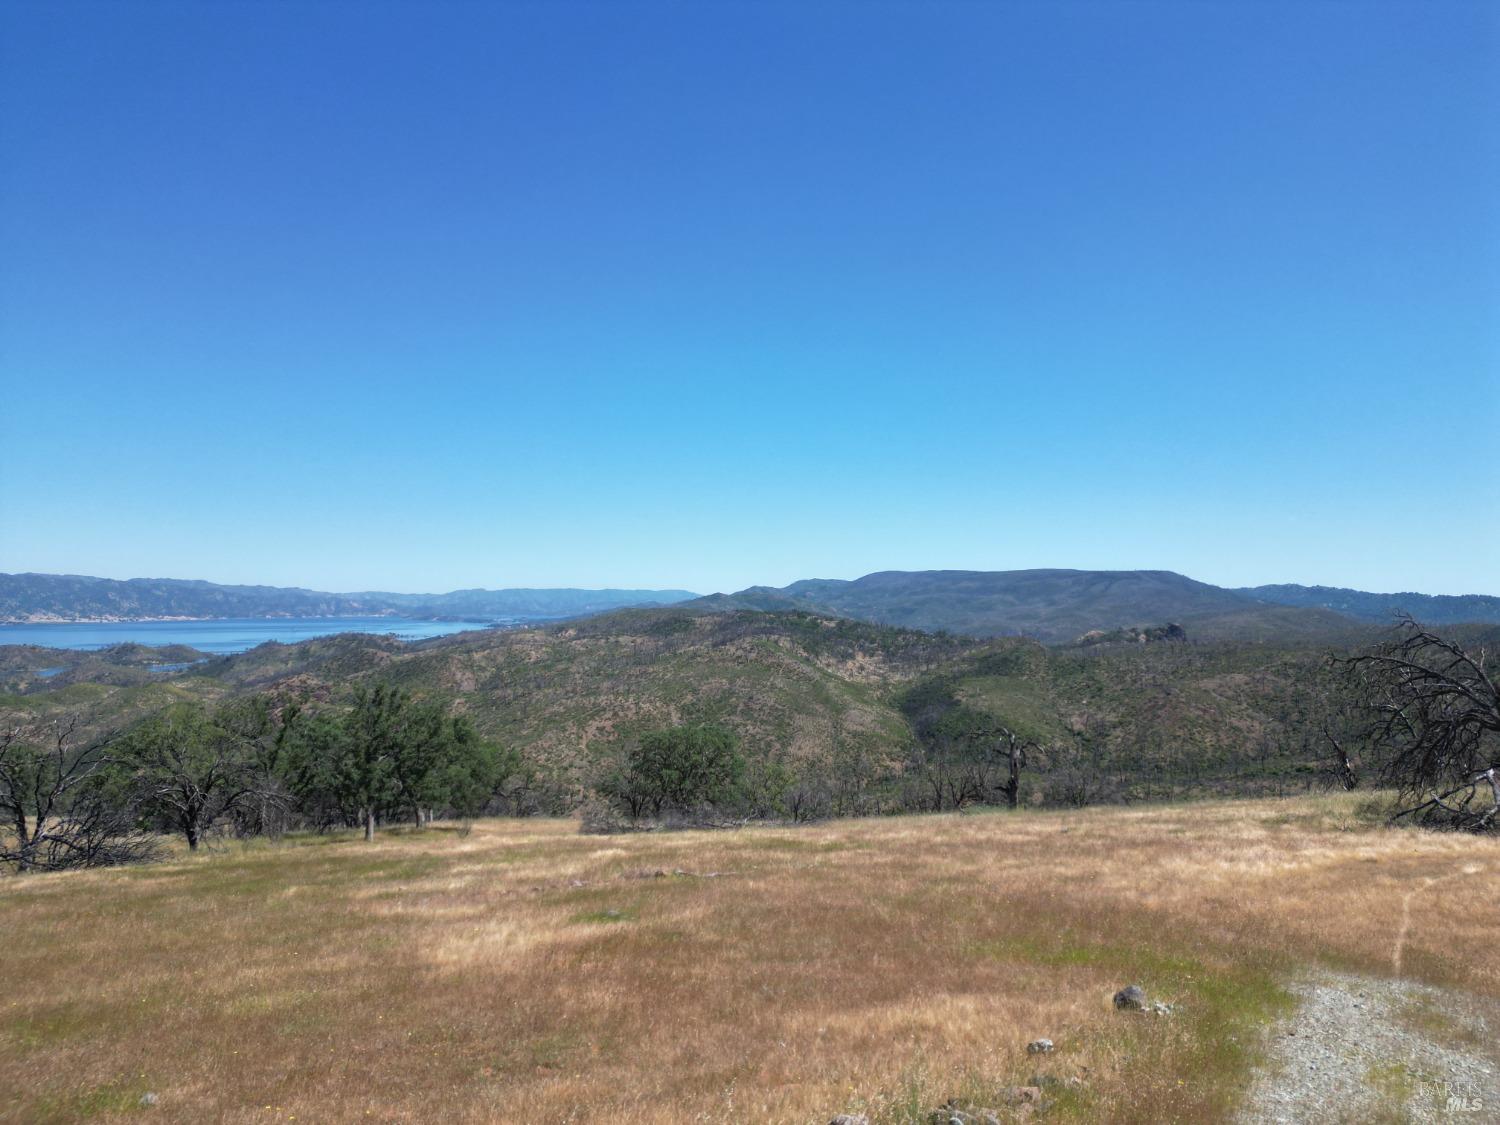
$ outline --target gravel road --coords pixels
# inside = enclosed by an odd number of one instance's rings
[[[1289,1125],[1293,1123],[1500,1122],[1500,1061],[1495,1040],[1500,1031],[1500,1006],[1459,993],[1407,981],[1320,972],[1294,986],[1302,1003],[1293,1015],[1273,1027],[1267,1062],[1252,1084],[1240,1125]]]

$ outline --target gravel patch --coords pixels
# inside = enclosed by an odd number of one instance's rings
[[[1496,1057],[1495,1036],[1500,1030],[1500,1007],[1467,995],[1409,981],[1323,973],[1293,986],[1302,1001],[1296,1013],[1273,1027],[1265,1066],[1252,1083],[1239,1125],[1283,1125],[1340,1122],[1500,1122],[1500,1058]]]

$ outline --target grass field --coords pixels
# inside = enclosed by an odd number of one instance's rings
[[[498,821],[383,836],[372,846],[341,836],[240,847],[151,867],[0,880],[0,1120],[668,1122],[825,1122],[838,1111],[866,1112],[876,1122],[914,1121],[951,1096],[993,1103],[995,1090],[1046,1074],[1083,1080],[1056,1093],[1048,1120],[1219,1121],[1232,1111],[1256,1057],[1259,1030],[1290,1002],[1283,983],[1308,964],[1414,977],[1500,998],[1499,841],[1374,828],[1342,797],[1052,813],[984,813],[837,822],[817,827],[588,837],[567,821]],[[1110,994],[1131,982],[1178,1007],[1166,1018],[1114,1011]],[[1053,1055],[1027,1056],[1025,1043],[1042,1035],[1057,1042]]]

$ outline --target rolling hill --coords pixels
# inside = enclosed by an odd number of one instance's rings
[[[750,782],[761,792],[812,793],[826,810],[849,812],[921,806],[930,755],[948,753],[965,728],[1001,722],[1047,745],[1046,761],[1034,771],[1030,800],[1129,799],[1196,793],[1251,792],[1308,784],[1317,774],[1323,749],[1302,737],[1327,690],[1319,675],[1325,651],[1315,646],[1207,642],[1109,642],[1053,649],[1027,638],[979,639],[878,625],[798,611],[720,611],[673,607],[621,611],[542,628],[464,633],[419,643],[352,633],[292,645],[272,644],[162,674],[141,668],[131,650],[87,655],[53,678],[17,677],[0,703],[0,721],[25,722],[78,713],[92,732],[116,729],[165,702],[269,691],[293,693],[321,705],[340,703],[358,685],[384,680],[447,701],[491,739],[521,752],[532,774],[526,798],[537,808],[561,810],[576,806],[599,766],[647,730],[682,722],[719,722],[735,731],[750,763]],[[18,669],[46,651],[13,654]]]
[[[841,743],[889,767],[897,762],[909,738],[905,722],[885,694],[887,685],[913,679],[972,646],[972,641],[798,614],[700,614],[662,609],[624,611],[546,628],[455,635],[441,643],[407,645],[390,638],[353,637],[327,638],[295,646],[267,645],[210,667],[206,674],[234,691],[325,686],[336,694],[360,679],[381,679],[422,692],[450,696],[487,736],[521,750],[562,790],[576,791],[597,755],[651,728],[683,722],[721,722],[735,729],[753,760],[816,763]]]
[[[273,691],[335,706],[358,685],[384,680],[445,701],[527,762],[529,808],[574,808],[604,764],[648,730],[683,722],[719,722],[735,731],[750,763],[750,784],[773,806],[787,794],[815,794],[815,807],[841,812],[920,807],[935,770],[977,733],[1001,723],[1043,744],[1027,798],[1050,803],[1286,790],[1315,783],[1325,749],[1310,739],[1336,690],[1326,675],[1326,652],[1364,644],[1378,627],[1325,607],[1272,604],[1165,571],[1045,571],[881,573],[850,582],[816,580],[691,600],[674,606],[615,610],[544,627],[474,631],[421,642],[347,633],[292,645],[270,643],[230,658],[120,646],[97,654],[14,648],[0,651],[0,719],[23,723],[76,713],[93,733],[119,728],[166,702]],[[1493,643],[1494,626],[1471,626],[1456,632]],[[1172,621],[1183,630],[1140,628]]]
[[[996,572],[963,571],[877,572],[855,580],[804,580],[782,588],[753,587],[728,595],[713,595],[687,604],[705,610],[802,610],[910,628],[947,631],[973,636],[1025,635],[1049,643],[1066,643],[1090,631],[1175,622],[1187,628],[1190,637],[1220,640],[1303,640],[1321,643],[1348,640],[1360,629],[1352,619],[1325,608],[1273,606],[1245,595],[1167,571],[1095,571],[1046,569]]]

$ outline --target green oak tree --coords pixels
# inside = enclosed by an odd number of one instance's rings
[[[648,812],[659,816],[665,811],[689,811],[700,806],[726,804],[738,796],[746,765],[732,732],[713,724],[695,724],[662,729],[643,735],[621,764],[606,779],[602,788],[624,806],[633,818]]]

